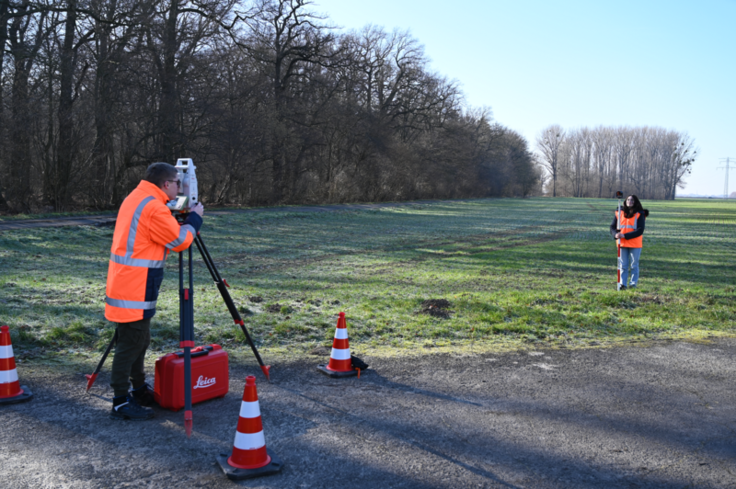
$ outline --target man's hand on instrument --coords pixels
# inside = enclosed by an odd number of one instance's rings
[[[200,202],[190,209],[190,213],[191,212],[198,214],[201,218],[203,215],[204,209],[202,204]]]

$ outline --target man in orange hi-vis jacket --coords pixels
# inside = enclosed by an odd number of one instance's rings
[[[202,224],[203,206],[199,203],[192,208],[181,226],[165,204],[177,196],[178,188],[181,184],[175,167],[166,163],[153,163],[147,169],[144,178],[123,202],[118,213],[113,239],[107,279],[105,317],[116,324],[118,337],[112,366],[111,385],[114,390],[114,397],[111,418],[137,420],[150,419],[155,415],[149,407],[154,401],[151,387],[145,382],[144,361],[146,351],[150,342],[150,322],[155,313],[156,302],[163,275],[165,260],[170,251],[179,252],[187,249],[192,243]],[[129,393],[130,382],[134,389]]]

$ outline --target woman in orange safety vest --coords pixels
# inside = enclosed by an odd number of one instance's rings
[[[613,237],[620,240],[621,251],[620,255],[621,285],[620,290],[624,290],[628,287],[633,288],[637,287],[639,276],[639,260],[641,252],[646,218],[649,214],[648,209],[643,209],[641,203],[636,195],[629,195],[620,211],[615,211],[615,216],[610,228]],[[631,272],[629,283],[629,268]]]

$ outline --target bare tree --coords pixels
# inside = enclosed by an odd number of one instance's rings
[[[267,73],[271,81],[271,98],[272,108],[269,119],[264,121],[268,126],[271,145],[271,176],[272,202],[279,202],[283,200],[289,184],[299,172],[294,166],[298,164],[304,148],[298,149],[290,154],[287,150],[287,141],[292,140],[294,136],[287,121],[291,113],[293,97],[289,89],[306,75],[305,70],[309,65],[324,65],[332,54],[328,48],[336,38],[322,22],[324,18],[310,10],[311,1],[303,0],[259,0],[255,9],[256,13],[245,21],[248,28],[247,41],[242,46],[267,69]]]
[[[407,33],[372,27],[346,34],[335,34],[325,17],[314,13],[308,0],[225,0],[0,0],[0,39],[4,48],[0,57],[0,94],[7,109],[1,113],[4,131],[0,135],[8,150],[0,155],[0,210],[5,197],[14,210],[29,210],[50,202],[57,209],[76,207],[113,207],[137,184],[148,162],[190,156],[198,162],[201,194],[210,202],[244,204],[502,196],[527,196],[541,191],[540,166],[522,136],[492,120],[490,109],[467,107],[456,82],[430,70],[422,45]],[[558,195],[574,173],[558,171],[555,161],[552,192]],[[593,191],[590,147],[585,157],[583,192]],[[659,150],[653,171],[658,184],[671,176],[663,172],[664,150]],[[42,191],[30,183],[44,182]],[[560,143],[567,142],[560,127]]]
[[[4,85],[3,80],[5,73],[5,48],[8,38],[8,25],[12,18],[12,13],[9,0],[0,0],[0,143],[5,143],[5,131],[4,96]],[[0,156],[0,211],[7,211],[11,209],[8,203],[4,196],[5,190],[3,183],[5,181],[3,170],[3,160]]]
[[[8,190],[8,200],[14,208],[23,211],[30,211],[35,191],[31,186],[32,167],[34,162],[31,146],[32,133],[30,129],[34,108],[30,103],[30,87],[32,70],[42,44],[49,32],[44,25],[48,14],[46,10],[38,11],[33,8],[29,0],[13,5],[13,17],[8,31],[9,53],[13,59],[13,76],[11,92],[11,102],[12,106],[9,135],[10,149],[10,184]]]
[[[572,187],[572,195],[575,197],[582,197],[586,196],[589,183],[592,142],[589,129],[584,127],[570,132],[567,138],[566,145],[569,151],[568,156],[570,158],[569,165],[570,172],[569,175]]]
[[[129,169],[129,165],[121,164],[121,160],[134,165],[132,158],[123,158],[121,154],[129,153],[131,149],[116,148],[116,142],[122,142],[126,124],[133,115],[123,109],[134,97],[132,91],[136,83],[126,74],[134,60],[140,60],[143,21],[150,18],[150,10],[155,4],[133,0],[93,0],[90,5],[91,24],[89,28],[94,37],[89,55],[93,64],[93,78],[88,91],[92,93],[92,106],[94,114],[94,142],[89,156],[90,166],[88,195],[92,206],[99,207],[110,207],[121,201],[124,191],[121,185],[122,174]]]
[[[604,197],[603,188],[607,187],[609,195],[616,188],[643,198],[674,199],[676,187],[682,185],[683,178],[689,173],[697,154],[693,141],[685,134],[657,127],[599,127],[592,130],[583,127],[569,132],[557,152],[557,172],[560,183],[557,194],[579,197]],[[550,174],[549,159],[544,163]],[[542,141],[541,148],[548,138]]]
[[[556,124],[548,127],[541,131],[537,138],[537,147],[542,154],[542,165],[550,174],[552,182],[552,196],[557,197],[557,185],[559,164],[560,148],[565,140],[565,132],[561,126]]]
[[[591,137],[594,149],[594,156],[595,164],[598,180],[598,188],[597,197],[603,197],[603,190],[604,182],[609,182],[608,189],[608,193],[611,194],[611,187],[613,163],[613,143],[612,138],[614,131],[610,128],[600,126],[591,132]]]
[[[695,146],[694,140],[685,133],[675,133],[676,136],[675,145],[670,155],[669,170],[665,176],[666,192],[665,199],[674,200],[677,187],[684,188],[684,180],[685,176],[691,173],[693,164],[697,158],[698,150]]]
[[[48,168],[44,173],[45,200],[56,210],[64,210],[69,205],[72,191],[71,187],[75,161],[79,156],[79,145],[81,137],[74,111],[74,105],[77,99],[78,89],[85,75],[89,65],[85,64],[81,70],[77,70],[78,55],[80,46],[88,41],[92,34],[91,30],[77,38],[79,9],[78,0],[65,0],[62,10],[63,14],[63,36],[60,40],[54,31],[54,40],[57,45],[59,59],[58,76],[58,99],[57,120],[58,136],[55,142],[55,153]],[[49,120],[49,127],[54,124]]]

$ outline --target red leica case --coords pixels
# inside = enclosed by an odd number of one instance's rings
[[[201,346],[191,349],[192,404],[194,404],[217,397],[222,397],[228,393],[229,384],[228,355],[218,344]],[[162,356],[156,360],[155,369],[154,395],[157,402],[161,407],[177,411],[184,407],[184,353],[180,351]]]

